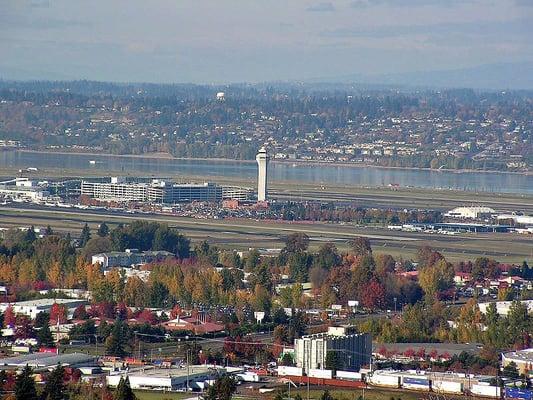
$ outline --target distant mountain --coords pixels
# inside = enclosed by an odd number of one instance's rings
[[[326,81],[337,81],[369,84],[413,86],[440,88],[460,88],[529,90],[533,89],[533,63],[507,63],[505,64],[490,64],[467,68],[448,70],[443,70],[425,71],[401,73],[368,75],[355,74],[331,79]]]

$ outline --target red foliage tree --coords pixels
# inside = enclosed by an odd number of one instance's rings
[[[136,319],[140,322],[145,323],[147,323],[151,325],[155,325],[158,321],[157,316],[151,311],[147,309],[143,309],[138,315]]]
[[[404,351],[404,354],[406,357],[413,358],[416,354],[415,350],[413,348],[409,348]]]
[[[181,316],[183,312],[180,306],[178,305],[176,305],[171,311],[170,315],[171,319],[176,319]]]
[[[9,305],[4,313],[4,327],[14,327],[16,322],[16,318],[15,314],[11,305]]]
[[[114,318],[115,316],[115,308],[113,304],[108,302],[101,302],[96,305],[98,312],[98,316],[101,318]]]
[[[419,348],[416,354],[416,356],[422,359],[425,359],[426,355],[426,351],[425,348],[421,347],[422,348]]]
[[[28,317],[24,315],[20,315],[17,319],[15,333],[15,337],[18,339],[26,339],[34,337],[34,331],[30,321],[29,317]]]
[[[88,314],[85,305],[79,305],[75,310],[73,314],[73,318],[75,319],[84,320],[88,319]]]
[[[60,324],[67,322],[67,314],[66,307],[57,303],[54,303],[51,308],[50,311],[50,323],[51,325]]]
[[[364,307],[371,309],[383,308],[385,304],[385,290],[382,284],[375,280],[373,280],[367,285],[363,286],[361,293],[361,301]]]

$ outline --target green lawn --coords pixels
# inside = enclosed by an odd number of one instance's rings
[[[193,398],[197,397],[198,393],[168,393],[149,391],[134,391],[136,396],[138,400],[183,400],[189,398]]]

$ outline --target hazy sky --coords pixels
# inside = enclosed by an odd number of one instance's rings
[[[533,0],[358,0],[336,1],[274,0],[0,0],[0,75],[8,78],[87,79],[125,81],[174,82],[230,82],[300,79],[366,74],[448,69],[495,63],[533,61]]]

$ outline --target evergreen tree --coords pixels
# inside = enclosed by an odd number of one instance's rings
[[[326,389],[322,394],[320,397],[320,400],[334,400],[333,396],[330,394],[329,390]]]
[[[127,339],[125,336],[125,325],[123,321],[119,319],[117,319],[114,324],[111,333],[106,341],[106,350],[107,354],[119,357],[123,357],[126,353],[125,348],[125,344]]]
[[[53,234],[53,231],[50,225],[49,225],[46,227],[45,234],[48,236]]]
[[[26,367],[22,370],[21,374],[17,376],[15,383],[15,388],[14,392],[16,400],[38,400],[38,397],[35,382],[32,376],[33,371],[27,364]]]
[[[54,345],[54,339],[52,334],[50,328],[48,321],[46,321],[42,327],[37,332],[37,338],[41,346],[49,347],[53,347]]]
[[[206,400],[231,400],[232,396],[237,388],[237,385],[235,381],[232,377],[226,375],[217,379],[214,384],[210,386],[205,397]]]
[[[97,233],[97,235],[101,237],[105,237],[108,236],[109,232],[109,228],[107,224],[104,222],[102,222],[99,226]]]
[[[121,378],[114,395],[114,400],[135,400],[136,398],[130,386],[129,379],[127,376],[125,379],[122,376]]]
[[[84,247],[90,239],[91,237],[90,229],[87,223],[86,222],[81,232],[80,239],[79,244],[80,242],[80,247]]]
[[[0,393],[4,392],[4,387],[8,380],[7,372],[5,370],[1,370],[0,373]]]
[[[64,375],[65,371],[63,366],[58,365],[48,376],[43,392],[41,395],[42,400],[62,400],[66,398],[66,390],[64,382]]]

